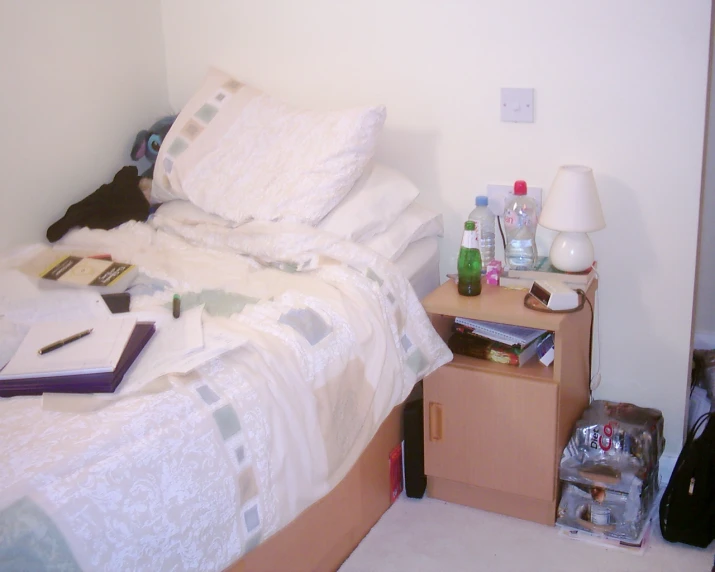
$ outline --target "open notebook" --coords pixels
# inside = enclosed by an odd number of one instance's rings
[[[460,317],[455,317],[455,323],[460,324],[467,327],[471,333],[511,346],[517,346],[523,348],[547,332],[545,330],[486,321],[477,320]]]
[[[50,377],[60,375],[111,372],[116,368],[122,353],[136,325],[136,318],[132,316],[119,316],[101,319],[64,322],[55,322],[41,323],[33,325],[8,363],[0,372],[0,380],[36,377]],[[57,341],[91,329],[91,334],[48,353],[40,355],[38,350]]]

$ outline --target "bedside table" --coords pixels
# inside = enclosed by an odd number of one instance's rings
[[[545,524],[554,525],[558,500],[558,466],[562,452],[570,437],[574,425],[589,403],[589,342],[591,323],[591,311],[589,305],[574,313],[545,313],[528,309],[522,305],[526,291],[483,285],[481,296],[461,297],[451,279],[422,300],[435,328],[445,341],[450,337],[455,316],[554,331],[555,356],[552,366],[544,366],[535,358],[520,367],[455,354],[454,359],[424,379],[424,453],[428,496]],[[595,280],[586,294],[593,305],[597,285]]]

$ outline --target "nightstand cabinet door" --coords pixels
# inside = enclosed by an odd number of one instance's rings
[[[502,375],[448,364],[427,377],[424,383],[425,473],[429,476],[551,502],[556,496],[556,428],[558,397],[558,385],[554,382]]]

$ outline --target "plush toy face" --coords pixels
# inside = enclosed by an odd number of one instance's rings
[[[150,162],[151,166],[144,174],[144,176],[150,176],[155,161],[162,143],[171,126],[176,118],[175,115],[160,119],[147,130],[143,130],[138,133],[131,151],[131,158],[136,161],[144,157]]]

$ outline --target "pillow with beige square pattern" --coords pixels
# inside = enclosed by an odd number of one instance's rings
[[[386,115],[384,105],[333,111],[314,111],[295,108],[240,82],[219,70],[212,69],[198,91],[183,108],[161,146],[154,172],[152,200],[161,202],[179,198],[188,200],[207,212],[238,223],[250,220],[289,221],[315,225],[339,203],[352,187],[373,155]]]

